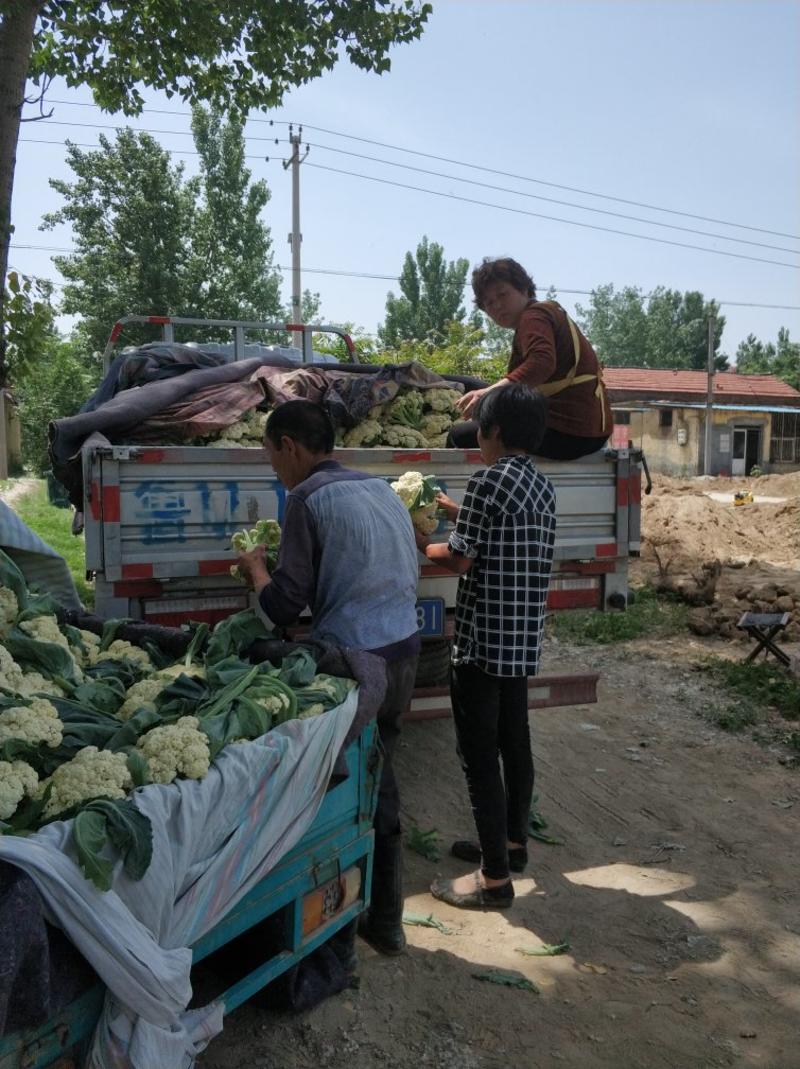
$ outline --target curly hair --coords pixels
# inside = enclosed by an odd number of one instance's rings
[[[471,281],[476,306],[483,311],[485,293],[488,286],[500,282],[504,282],[531,298],[536,298],[536,288],[532,279],[521,265],[516,261],[510,258],[492,258],[488,257],[472,272]]]

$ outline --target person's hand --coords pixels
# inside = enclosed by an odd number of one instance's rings
[[[264,586],[270,579],[266,561],[266,546],[259,544],[250,551],[238,554],[238,566],[246,581],[255,589]]]
[[[463,417],[466,419],[470,418],[482,396],[487,392],[486,389],[476,389],[465,394],[456,402],[456,406]]]
[[[438,508],[445,513],[448,520],[454,522],[458,516],[459,506],[452,499],[442,492],[437,492],[435,500]]]

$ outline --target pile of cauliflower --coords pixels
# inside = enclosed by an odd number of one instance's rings
[[[346,448],[385,446],[399,448],[444,448],[449,430],[460,417],[456,404],[462,395],[457,389],[432,387],[426,390],[404,389],[391,401],[370,411],[368,418],[344,434],[341,443]]]
[[[381,446],[399,448],[444,448],[450,427],[461,418],[456,405],[462,394],[460,388],[443,386],[424,389],[402,388],[394,399],[371,409],[367,418],[353,428],[337,435],[337,445],[352,448]],[[251,409],[236,422],[216,434],[192,440],[192,444],[224,448],[262,447],[269,411]],[[2,627],[2,607],[0,603],[0,627]]]

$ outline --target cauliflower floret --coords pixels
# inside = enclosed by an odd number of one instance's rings
[[[325,709],[323,703],[316,703],[309,706],[304,710],[298,714],[297,719],[306,719],[318,716],[324,713]]]
[[[18,600],[14,591],[8,587],[0,586],[0,635],[7,634],[13,625],[19,612],[19,607]]]
[[[16,760],[12,762],[0,761],[0,820],[6,820],[14,814],[20,802],[25,796],[32,797],[36,792],[39,782],[37,773],[26,761]]]
[[[428,414],[424,417],[421,429],[422,433],[429,439],[438,435],[447,433],[452,425],[453,421],[449,414],[432,412]]]
[[[212,448],[222,449],[231,448],[238,448],[242,445],[241,441],[228,438],[220,438],[207,444]]]
[[[237,442],[248,435],[250,430],[248,423],[244,420],[240,420],[226,427],[224,434],[227,439]]]
[[[389,446],[401,448],[427,448],[427,441],[420,432],[412,428],[395,424],[388,424],[383,427],[383,443]]]
[[[206,673],[204,666],[194,664],[187,666],[181,662],[177,664],[169,666],[161,670],[157,674],[156,679],[166,681],[166,686],[171,681],[175,680],[181,675],[185,675],[190,677],[205,678]]]
[[[179,719],[176,723],[153,728],[137,741],[137,746],[147,760],[153,782],[166,784],[172,782],[178,774],[194,779],[203,779],[210,768],[210,751],[207,737],[199,729],[199,722],[196,717],[188,716]]]
[[[457,415],[458,411],[455,405],[461,396],[460,391],[450,388],[437,388],[426,389],[424,392],[424,404],[426,409],[430,409],[434,412],[447,413]]]
[[[423,397],[418,391],[412,390],[400,394],[384,407],[388,423],[400,424],[413,429],[418,429],[422,421]]]
[[[30,671],[24,673],[17,689],[19,695],[25,697],[32,697],[36,695],[46,695],[63,697],[65,692],[56,682],[47,679],[38,672]]]
[[[423,489],[424,483],[424,477],[420,472],[412,471],[407,471],[402,475],[392,484],[392,488],[398,495],[405,506],[410,509],[419,496]]]
[[[125,700],[115,714],[118,719],[126,721],[140,709],[146,708],[154,711],[156,699],[166,685],[162,680],[154,677],[144,679],[134,684],[127,690]]]
[[[86,651],[78,646],[70,647],[74,657],[82,667],[89,667],[96,664],[100,651],[100,645],[101,641],[100,637],[92,632],[83,629],[79,629],[79,633]]]
[[[23,677],[23,672],[12,656],[4,646],[0,645],[0,685],[6,689],[15,693],[19,692]]]
[[[49,701],[43,698],[33,698],[28,706],[16,706],[4,709],[0,714],[0,744],[12,738],[36,745],[44,743],[52,749],[60,745],[63,737],[63,726],[56,709]]]
[[[122,799],[133,784],[127,765],[126,755],[89,746],[81,749],[72,760],[58,767],[49,778],[40,782],[36,796],[41,798],[49,784],[51,793],[44,810],[44,819],[48,819],[84,801],[99,797]]]
[[[152,671],[154,667],[146,651],[125,640],[117,639],[110,644],[108,648],[97,655],[97,661],[108,660],[120,660],[127,659],[139,665],[142,669]]]
[[[383,433],[383,428],[378,421],[368,418],[344,434],[343,444],[346,448],[369,447],[377,445],[380,441]]]
[[[424,535],[432,534],[438,526],[439,521],[436,515],[436,503],[410,511],[413,526]]]
[[[426,440],[429,448],[447,448],[448,431],[441,434],[433,436],[427,436]]]
[[[51,643],[59,645],[71,653],[67,638],[60,630],[55,615],[41,615],[29,620],[22,621],[19,626],[26,634],[38,641]]]

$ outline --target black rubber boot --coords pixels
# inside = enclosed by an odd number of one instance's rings
[[[390,836],[376,836],[373,867],[371,906],[359,919],[359,935],[377,951],[385,956],[396,956],[403,953],[406,947],[406,940],[402,923],[403,905],[402,882],[402,848],[400,833]]]

